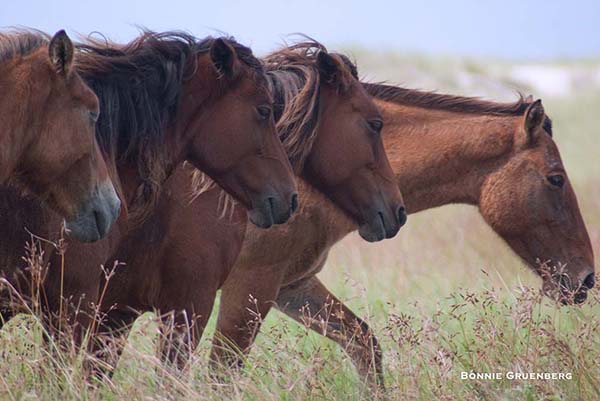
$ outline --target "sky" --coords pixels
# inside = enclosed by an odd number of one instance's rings
[[[201,37],[223,33],[231,34],[242,43],[252,46],[256,53],[261,54],[278,47],[289,34],[300,32],[315,38],[330,48],[353,46],[421,53],[526,60],[546,60],[592,58],[600,57],[600,0],[478,0],[387,0],[331,0],[288,0],[245,1],[231,0],[95,0],[32,0],[26,1],[0,0],[0,27],[19,26],[33,27],[51,33],[64,28],[73,36],[77,33],[86,34],[96,31],[115,41],[125,41],[135,37],[138,25],[157,31],[176,29],[185,30]]]

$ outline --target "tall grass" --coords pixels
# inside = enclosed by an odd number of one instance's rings
[[[583,306],[560,307],[539,294],[540,280],[526,268],[485,224],[474,207],[449,206],[411,216],[408,224],[395,239],[376,244],[366,244],[353,234],[334,249],[320,277],[328,287],[371,325],[383,348],[387,400],[600,400],[600,294],[594,289]],[[156,317],[149,313],[138,319],[112,381],[88,383],[84,378],[82,358],[76,354],[55,351],[45,345],[40,320],[24,315],[13,320],[0,331],[0,400],[169,400],[180,399],[217,400],[361,400],[372,396],[356,374],[348,357],[338,346],[274,311],[267,317],[243,371],[224,383],[215,381],[209,374],[207,358],[215,319],[213,315],[201,345],[190,361],[190,368],[180,375],[163,369],[156,355],[158,324]],[[584,93],[570,99],[544,100],[547,113],[553,118],[557,141],[577,193],[596,253],[600,253],[600,173],[597,111],[600,107],[600,95]],[[447,79],[428,69],[426,61],[407,58],[389,58],[379,55],[388,67],[376,71],[394,81],[411,82],[398,72],[407,69],[424,70],[436,84]],[[511,380],[505,377],[510,372],[570,373],[570,380]],[[461,379],[462,372],[498,372],[504,377],[495,380]],[[373,58],[358,51],[358,61],[366,60],[363,71],[373,65]],[[488,66],[473,62],[469,70],[484,74]],[[441,62],[434,69],[445,71]]]

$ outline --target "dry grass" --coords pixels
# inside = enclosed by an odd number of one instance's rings
[[[600,298],[598,290],[591,291],[589,301],[582,306],[558,307],[539,293],[539,280],[529,272],[484,223],[473,207],[451,206],[411,216],[409,225],[393,240],[371,245],[352,235],[336,247],[320,277],[339,296],[370,323],[383,346],[387,399],[410,400],[600,400]],[[181,375],[163,371],[155,354],[158,326],[155,318],[149,313],[138,321],[111,384],[99,382],[90,387],[83,378],[81,359],[72,353],[49,353],[43,344],[41,324],[33,317],[20,317],[10,322],[0,333],[0,400],[160,400],[183,399],[214,400],[355,400],[368,398],[369,392],[361,384],[348,357],[333,343],[274,312],[266,320],[244,371],[225,384],[217,384],[208,376],[207,357],[214,325],[214,316],[188,371]],[[545,105],[554,122],[557,139],[580,201],[596,253],[600,252],[600,167],[597,160],[600,150],[597,131],[600,96],[582,93],[575,99],[545,101]],[[572,374],[571,380],[461,380],[462,372],[559,372]],[[391,69],[390,78],[402,81]]]

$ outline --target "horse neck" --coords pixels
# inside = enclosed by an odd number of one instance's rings
[[[192,79],[183,84],[177,112],[170,124],[166,129],[165,141],[162,147],[166,163],[165,164],[164,179],[160,184],[159,191],[155,194],[158,196],[173,174],[187,159],[193,166],[195,161],[190,148],[196,137],[203,131],[209,133],[206,124],[212,117],[209,109],[212,103],[216,101],[222,93],[223,89],[214,78],[206,78],[215,76],[211,63],[207,68],[199,64]],[[128,162],[118,164],[119,187],[129,205],[138,195],[143,182],[138,170],[137,163]],[[146,214],[142,213],[142,221]],[[189,191],[193,190],[190,186]]]
[[[164,143],[161,149],[166,163],[165,180],[169,177],[176,167],[181,164],[187,159],[190,141],[197,134],[203,123],[210,115],[203,110],[217,97],[221,88],[215,83],[214,74],[208,55],[202,54],[198,56],[198,62],[193,77],[183,83],[177,112],[170,124],[165,128]],[[116,167],[121,188],[127,201],[131,202],[143,181],[138,171],[137,160],[123,162],[117,162]]]
[[[514,133],[520,118],[510,115],[505,116],[452,112],[414,107],[376,99],[384,117],[385,125],[383,137],[387,154],[400,186],[407,209],[411,213],[452,203],[478,205],[481,188],[487,176],[506,162],[512,153]]]
[[[32,110],[31,99],[25,84],[29,82],[28,72],[22,70],[12,63],[4,63],[0,68],[0,121],[0,184],[4,184],[18,167],[20,159],[30,142],[27,134],[31,132],[32,118]]]

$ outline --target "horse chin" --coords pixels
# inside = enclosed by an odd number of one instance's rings
[[[583,290],[579,290],[581,291],[576,292],[573,297],[573,302],[576,304],[580,304],[586,301],[588,296],[587,293],[587,291]]]
[[[587,300],[588,295],[586,289],[581,289],[581,288],[576,291],[571,291],[567,289],[561,288],[560,289],[559,285],[553,282],[545,282],[543,286],[543,291],[544,295],[553,300],[563,305],[570,305],[581,304]]]
[[[369,242],[377,242],[382,240],[386,238],[385,230],[381,222],[378,224],[364,224],[360,225],[359,230],[359,235],[365,240]]]
[[[112,225],[117,219],[120,213],[121,203],[114,190],[112,184],[104,184],[98,187],[98,192],[80,207],[80,212],[76,218],[65,221],[65,227],[73,237],[83,242],[92,242],[100,240],[107,235]]]
[[[274,225],[278,225],[285,224],[298,209],[298,195],[294,191],[289,198],[287,196],[275,195],[266,196],[258,201],[252,201],[252,208],[248,211],[250,223],[251,222],[259,228],[267,229]]]
[[[95,217],[91,216],[83,216],[76,219],[68,221],[65,221],[65,227],[70,235],[80,241],[85,242],[92,242],[97,241],[103,237],[99,232]]]
[[[583,290],[580,290],[573,294],[569,293],[569,294],[564,293],[561,295],[559,300],[562,305],[572,305],[581,304],[587,300],[587,291]]]
[[[263,210],[258,209],[254,208],[248,212],[250,222],[256,226],[262,229],[268,229],[274,224],[271,212],[267,213]]]

